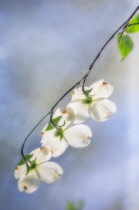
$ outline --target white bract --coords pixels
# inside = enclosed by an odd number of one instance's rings
[[[64,108],[66,109],[59,108],[56,110],[53,117],[54,119],[60,116],[61,117],[57,124],[58,125],[64,127],[62,128],[67,128],[69,127],[74,123],[75,115],[72,109],[68,107]]]
[[[88,95],[83,93],[82,89],[80,88],[74,89],[72,93],[72,99],[70,103],[69,102],[68,107],[72,108],[75,114],[75,118],[74,123],[80,123],[84,122],[90,115],[94,120],[99,121],[104,121],[109,119],[109,115],[116,112],[116,104],[111,101],[107,99],[113,92],[113,86],[108,83],[105,83],[104,80],[100,80],[96,82],[89,87],[85,87],[85,91],[88,91]]]
[[[27,193],[32,193],[35,191],[36,191],[40,184],[40,180],[49,184],[56,182],[60,179],[60,175],[63,174],[63,170],[62,170],[61,166],[54,162],[46,162],[51,158],[51,154],[47,148],[43,146],[43,147],[36,149],[30,153],[33,156],[28,160],[29,166],[29,171],[27,174],[27,168],[25,163],[20,165],[20,164],[15,168],[15,172],[14,175],[17,180],[19,177],[18,183],[18,187],[19,191],[24,191]]]
[[[68,116],[63,118],[63,114],[61,118],[62,123],[65,122],[65,125],[61,127],[55,127],[49,130],[47,129],[48,127],[48,123],[45,127],[42,132],[42,142],[41,140],[42,145],[47,147],[51,152],[53,157],[56,157],[60,155],[65,151],[69,144],[70,145],[74,147],[83,147],[87,146],[90,142],[90,138],[92,135],[92,133],[89,127],[85,125],[79,125],[71,126],[73,125],[74,117],[75,117],[73,111],[71,111],[71,108],[67,108],[65,109],[64,113],[66,113],[67,112],[66,110],[68,110]],[[59,108],[58,110],[56,110],[54,117],[56,116],[57,117],[58,115],[61,116],[61,112]]]

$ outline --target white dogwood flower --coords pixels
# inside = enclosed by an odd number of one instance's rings
[[[64,117],[65,125],[61,127],[52,127],[52,130],[47,128],[51,128],[48,124],[45,127],[42,132],[42,142],[41,140],[42,145],[47,147],[51,152],[53,157],[56,157],[60,155],[65,151],[69,144],[70,145],[74,147],[82,147],[87,146],[90,142],[90,138],[92,135],[92,133],[89,127],[85,125],[78,125],[72,126],[73,124],[74,118],[73,111],[71,111],[70,109],[72,108],[65,108],[67,109],[65,110],[70,110],[70,111],[69,117],[65,118]],[[59,109],[55,112],[55,116],[56,116],[60,115],[61,117],[60,109]],[[70,120],[68,119],[72,119],[72,121]]]
[[[41,142],[51,151],[51,155],[54,157],[56,157],[60,155],[67,149],[68,145],[69,145],[67,141],[65,140],[60,141],[60,139],[62,136],[60,138],[60,135],[64,135],[62,133],[62,129],[66,129],[72,125],[74,121],[75,116],[73,111],[71,108],[67,108],[63,109],[62,108],[58,108],[55,112],[53,117],[53,121],[56,125],[60,126],[56,131],[55,127],[50,123],[47,123],[45,127],[43,129],[41,133],[43,138]],[[54,132],[59,131],[59,137],[55,136]],[[61,130],[61,134],[60,132]]]
[[[113,86],[108,83],[105,83],[104,80],[100,80],[96,82],[89,87],[85,87],[86,94],[83,93],[82,88],[78,88],[73,90],[72,95],[72,99],[70,103],[66,106],[72,108],[75,114],[75,118],[74,123],[80,123],[84,122],[90,115],[94,120],[99,121],[104,121],[109,119],[109,115],[116,112],[116,104],[111,101],[107,99],[113,92]]]
[[[27,159],[29,166],[29,170],[27,174],[27,168],[25,163],[22,159],[19,164],[15,169],[15,171],[14,175],[17,180],[19,177],[18,183],[18,187],[19,191],[24,191],[27,193],[32,193],[37,190],[40,184],[40,180],[49,184],[56,182],[60,179],[60,175],[63,174],[63,170],[62,170],[61,166],[54,162],[46,162],[51,158],[51,154],[50,152],[47,148],[43,146],[43,147],[36,149],[29,154],[31,155],[27,155]]]

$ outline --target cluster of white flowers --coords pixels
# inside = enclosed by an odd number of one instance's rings
[[[72,91],[72,98],[70,102],[65,109],[58,108],[55,112],[53,118],[53,124],[50,122],[45,126],[41,133],[42,134],[42,138],[41,142],[42,144],[41,148],[36,149],[26,156],[26,162],[22,159],[18,165],[15,169],[15,178],[18,179],[18,188],[20,191],[24,191],[28,193],[32,193],[37,190],[41,181],[45,182],[49,184],[58,181],[63,173],[61,166],[54,162],[48,162],[51,157],[57,157],[63,153],[67,148],[70,145],[74,147],[86,147],[90,142],[90,137],[93,135],[89,127],[83,124],[77,124],[83,122],[90,116],[97,121],[104,121],[109,119],[109,115],[116,112],[116,108],[115,104],[111,101],[107,99],[113,92],[113,87],[109,83],[105,83],[103,79],[95,83],[89,87],[85,87],[85,92],[82,91],[82,88],[77,88]]]

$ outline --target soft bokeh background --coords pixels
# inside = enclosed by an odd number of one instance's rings
[[[60,164],[64,169],[64,173],[60,182],[50,185],[42,183],[38,190],[33,194],[29,195],[18,191],[17,186],[17,181],[13,176],[15,166],[20,159],[20,150],[23,140],[36,123],[45,115],[59,98],[66,91],[84,75],[87,69],[101,47],[109,37],[130,15],[138,4],[137,0],[25,0],[21,1],[17,0],[0,0],[0,117],[1,126],[0,141],[0,210],[63,210],[68,200],[73,201],[85,200],[85,210],[139,210],[139,141],[138,137],[139,95],[139,34],[132,35],[135,45],[133,52],[123,63],[117,48],[116,39],[113,40],[102,54],[87,82],[88,85],[100,79],[104,79],[114,85],[115,90],[111,99],[116,102],[118,111],[115,115],[112,115],[109,121],[100,123],[94,121],[90,119],[86,121],[94,133],[90,146],[83,149],[68,148],[66,152],[60,157],[53,160]],[[40,145],[40,131],[47,121],[46,119],[38,128],[31,137],[25,149],[26,154]],[[60,107],[66,105],[70,99],[70,95],[61,103]]]

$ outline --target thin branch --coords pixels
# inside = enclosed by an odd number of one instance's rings
[[[129,23],[132,18],[139,9],[139,6],[138,6],[128,19],[116,30],[104,45],[99,52],[92,63],[91,64],[88,71],[87,72],[82,78],[67,91],[55,104],[51,109],[37,124],[31,131],[27,136],[25,139],[21,148],[21,154],[25,161],[26,163],[26,159],[24,153],[24,147],[29,137],[40,124],[49,114],[50,116],[50,121],[53,122],[53,113],[54,109],[59,103],[63,98],[65,98],[66,95],[77,86],[79,86],[81,82],[83,82],[82,89],[85,94],[85,92],[84,88],[86,80],[88,77],[94,65],[100,56],[102,52],[108,44],[118,32],[120,30],[123,28],[122,34],[123,32],[124,34],[124,32],[128,26]]]
[[[29,137],[40,124],[51,112],[51,111],[47,113],[37,124],[30,132],[25,139],[22,145],[21,150],[21,155],[25,161],[26,163],[26,159],[24,153],[24,147]]]
[[[124,29],[123,34],[126,29],[129,23],[132,18],[136,13],[139,9],[139,5],[132,14],[128,19],[128,20],[123,23],[112,35],[104,45],[99,52],[94,60],[90,66],[88,71],[85,75],[84,77],[82,89],[84,93],[85,92],[84,88],[86,80],[90,73],[94,65],[100,56],[102,52],[108,44],[118,32],[120,30],[124,27]]]

